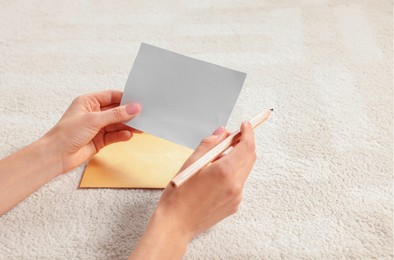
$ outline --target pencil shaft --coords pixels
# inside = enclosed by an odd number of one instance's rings
[[[240,135],[240,130],[233,133],[224,140],[209,151],[203,156],[185,169],[176,176],[175,176],[171,182],[173,186],[178,187],[180,186],[191,177],[208,164],[214,160],[229,147],[235,143],[239,141]],[[251,120],[250,122],[253,128],[255,128],[262,123],[268,119],[271,114],[272,110],[268,110],[261,113]]]

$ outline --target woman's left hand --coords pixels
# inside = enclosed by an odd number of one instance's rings
[[[120,106],[119,107],[123,92],[111,90],[80,96],[75,99],[59,121],[44,137],[48,137],[57,143],[57,152],[61,160],[63,173],[67,172],[78,166],[88,160],[102,148],[112,143],[129,140],[132,136],[133,129],[122,123],[130,120],[139,114],[141,110],[141,106],[137,103]]]

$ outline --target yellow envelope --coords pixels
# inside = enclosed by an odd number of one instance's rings
[[[80,183],[80,188],[165,188],[178,171],[188,157],[192,154],[193,150],[188,148],[140,131],[135,131],[130,141],[112,144],[104,148],[90,160],[85,170]]]

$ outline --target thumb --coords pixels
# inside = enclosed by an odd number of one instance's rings
[[[137,103],[133,103],[126,105],[120,106],[100,112],[99,113],[100,120],[99,121],[100,127],[104,127],[111,124],[129,121],[130,120],[136,116],[142,111],[141,106]]]

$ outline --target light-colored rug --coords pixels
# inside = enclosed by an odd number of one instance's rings
[[[263,108],[275,107],[275,117],[256,131],[258,160],[245,188],[243,204],[239,212],[197,238],[189,246],[184,259],[277,259],[392,258],[393,245],[392,200],[393,114],[392,1],[288,0],[281,1],[205,0],[164,1],[11,1],[0,1],[0,157],[4,157],[38,138],[55,124],[75,96],[107,89],[123,89],[141,41],[248,73],[244,88],[228,125],[231,130]],[[161,191],[143,190],[77,190],[78,184],[84,167],[82,166],[50,182],[0,219],[0,259],[125,259],[137,242],[160,196]]]

